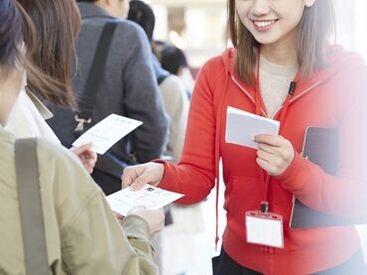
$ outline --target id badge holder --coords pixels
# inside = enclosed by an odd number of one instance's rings
[[[261,211],[247,211],[245,217],[246,233],[246,237],[247,243],[265,246],[277,248],[284,248],[283,218],[282,216],[274,213],[268,212],[268,202],[262,202],[261,207]]]

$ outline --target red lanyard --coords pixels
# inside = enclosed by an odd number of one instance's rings
[[[275,115],[274,119],[279,116],[280,128],[280,132],[284,125],[290,102],[290,101],[294,94],[296,89],[296,84],[299,77],[298,72],[294,80],[290,84],[289,90],[281,111]],[[257,66],[256,79],[255,94],[256,114],[260,116],[262,115],[262,106],[264,106],[261,95],[260,78],[260,60],[261,52],[259,48]],[[265,188],[264,195],[264,199],[261,203],[261,212],[267,212],[269,208],[269,202],[268,204],[271,176],[264,170],[262,169]]]

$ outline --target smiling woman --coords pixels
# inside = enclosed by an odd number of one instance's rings
[[[367,152],[367,124],[357,123],[366,117],[367,69],[364,62],[358,55],[346,52],[331,41],[334,25],[333,0],[228,0],[229,31],[234,47],[208,61],[202,68],[197,80],[191,103],[185,143],[180,163],[175,165],[162,160],[125,169],[123,176],[123,184],[137,188],[147,183],[186,195],[179,203],[190,204],[202,201],[216,185],[222,161],[225,186],[225,205],[227,224],[223,237],[222,254],[213,260],[215,275],[236,274],[367,274],[363,262],[358,234],[353,226],[327,227],[299,230],[289,227],[294,196],[308,207],[323,213],[339,217],[346,217],[367,215],[367,176],[365,156]],[[266,116],[280,122],[279,135],[259,135],[253,138],[257,145],[256,149],[229,143],[226,138],[228,107],[233,107],[260,116]],[[336,175],[329,174],[317,165],[302,157],[302,147],[306,131],[310,127],[336,128],[339,142],[338,169]],[[361,209],[358,214],[352,209]]]
[[[236,68],[238,73],[245,82],[249,83],[253,83],[254,79],[254,68],[257,58],[256,51],[260,49],[260,44],[265,44],[266,46],[262,48],[263,54],[272,50],[282,48],[286,50],[291,49],[287,54],[292,60],[296,59],[298,64],[300,64],[300,73],[305,77],[309,76],[312,72],[325,66],[325,47],[328,46],[331,35],[335,29],[334,14],[330,0],[317,1],[313,0],[299,1],[288,0],[274,1],[252,1],[228,0],[229,32],[233,45],[239,49]],[[289,45],[297,45],[297,48],[291,46],[289,49]],[[279,62],[279,60],[269,60],[272,61]]]

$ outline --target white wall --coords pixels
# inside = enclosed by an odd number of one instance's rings
[[[359,52],[367,60],[367,35],[366,37],[367,18],[366,14],[367,8],[367,0],[334,0],[335,4],[337,21],[337,42],[345,47],[346,49]]]

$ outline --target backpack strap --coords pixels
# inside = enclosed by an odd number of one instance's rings
[[[49,275],[49,268],[45,235],[45,230],[42,206],[42,202],[39,181],[38,163],[37,154],[37,140],[33,138],[31,139],[20,139],[15,141],[15,159],[17,187],[22,233],[26,275]]]
[[[108,55],[111,44],[112,39],[118,23],[118,21],[108,21],[103,27],[97,46],[96,50],[90,70],[87,77],[86,82],[85,88],[81,99],[79,103],[79,112],[77,112],[75,116],[75,120],[78,124],[75,130],[77,132],[82,132],[84,129],[84,123],[90,124],[92,121],[93,109],[97,98],[97,94],[100,89],[100,85],[102,81],[105,74],[105,69]]]

